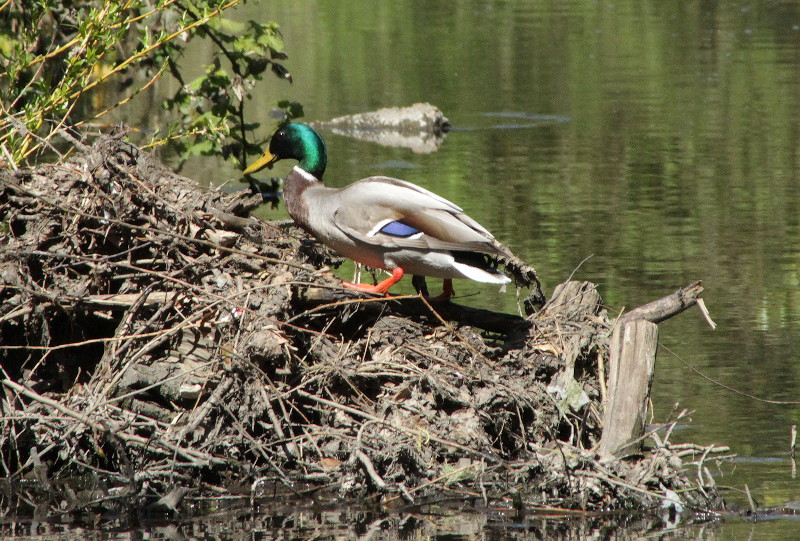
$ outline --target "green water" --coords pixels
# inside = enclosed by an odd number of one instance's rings
[[[424,101],[439,106],[455,127],[437,152],[422,155],[325,133],[330,161],[325,181],[337,187],[372,174],[394,175],[419,184],[455,201],[538,270],[547,291],[570,277],[595,282],[611,309],[633,308],[701,278],[706,288],[703,296],[718,327],[711,331],[695,309],[660,325],[660,348],[653,394],[655,421],[663,420],[676,403],[695,412],[691,425],[674,433],[677,440],[730,445],[741,459],[713,471],[719,484],[736,488],[726,496],[743,504],[741,491],[746,483],[758,504],[775,506],[800,498],[800,482],[790,473],[789,428],[800,419],[797,404],[774,404],[758,400],[800,401],[798,332],[800,328],[800,9],[799,3],[771,1],[564,1],[284,0],[247,3],[234,17],[280,23],[295,84],[269,79],[259,86],[249,113],[269,126],[265,111],[282,97],[302,102],[309,121]],[[709,531],[714,536],[789,539],[795,524],[785,519],[757,525],[730,523]],[[514,293],[501,294],[493,287],[464,282],[455,287],[472,305],[516,311]],[[216,184],[238,176],[230,165],[189,164],[186,174]],[[203,50],[186,62],[208,62]],[[285,218],[284,209],[264,213],[266,217]]]

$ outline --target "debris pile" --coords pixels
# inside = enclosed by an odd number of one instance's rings
[[[560,507],[578,510],[705,510],[722,503],[703,462],[726,449],[670,444],[671,419],[641,456],[612,459],[594,453],[602,431],[603,396],[598,377],[612,325],[592,284],[564,283],[544,308],[527,318],[498,314],[504,333],[487,334],[480,323],[493,317],[468,318],[470,309],[417,297],[371,298],[345,289],[326,269],[338,259],[289,223],[268,223],[249,217],[261,196],[203,188],[171,171],[115,134],[102,138],[63,163],[0,173],[0,358],[2,365],[0,464],[7,482],[0,495],[3,512],[18,512],[27,506],[52,512],[109,504],[179,507],[184,496],[271,495],[360,498],[397,506],[452,497],[519,510]],[[687,456],[699,461],[684,471]]]

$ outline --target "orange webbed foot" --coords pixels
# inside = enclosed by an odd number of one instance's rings
[[[354,290],[384,295],[388,295],[388,290],[394,285],[403,277],[404,273],[403,269],[398,267],[392,270],[392,275],[388,278],[375,285],[362,283],[356,284],[346,281],[342,282],[344,286]]]

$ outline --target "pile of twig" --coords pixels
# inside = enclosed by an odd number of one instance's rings
[[[25,502],[36,508],[73,509],[97,502],[150,503],[173,508],[184,494],[263,494],[306,487],[345,497],[374,495],[388,501],[414,502],[454,491],[467,499],[586,509],[657,508],[668,502],[707,508],[717,497],[705,474],[695,483],[681,472],[680,450],[672,450],[666,438],[638,460],[601,462],[593,452],[602,428],[602,392],[597,378],[611,325],[590,285],[578,284],[582,300],[567,286],[537,315],[527,318],[507,316],[504,335],[490,339],[471,326],[457,325],[459,307],[448,305],[449,314],[419,297],[371,299],[344,292],[323,266],[335,260],[289,224],[265,223],[247,216],[261,201],[244,193],[226,194],[217,189],[202,190],[128,144],[118,135],[104,138],[65,163],[2,174],[0,190],[0,353],[3,382],[0,469],[18,490],[5,508]],[[331,294],[327,301],[307,292],[323,289]],[[722,449],[700,451],[703,460]]]

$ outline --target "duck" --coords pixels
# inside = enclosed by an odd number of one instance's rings
[[[416,184],[387,176],[369,176],[339,189],[324,185],[323,178],[327,165],[327,152],[324,140],[313,128],[305,124],[289,122],[279,127],[272,136],[266,151],[243,171],[243,175],[251,175],[281,160],[291,159],[298,162],[286,177],[283,192],[285,206],[293,221],[301,228],[340,255],[367,266],[387,271],[390,276],[376,284],[343,282],[346,287],[364,292],[385,295],[406,274],[414,275],[412,282],[417,290],[428,294],[422,277],[443,278],[443,293],[436,299],[450,299],[454,294],[452,279],[469,279],[479,282],[504,285],[512,280],[497,268],[497,261],[515,258],[510,251],[495,239],[491,233],[452,202]]]

